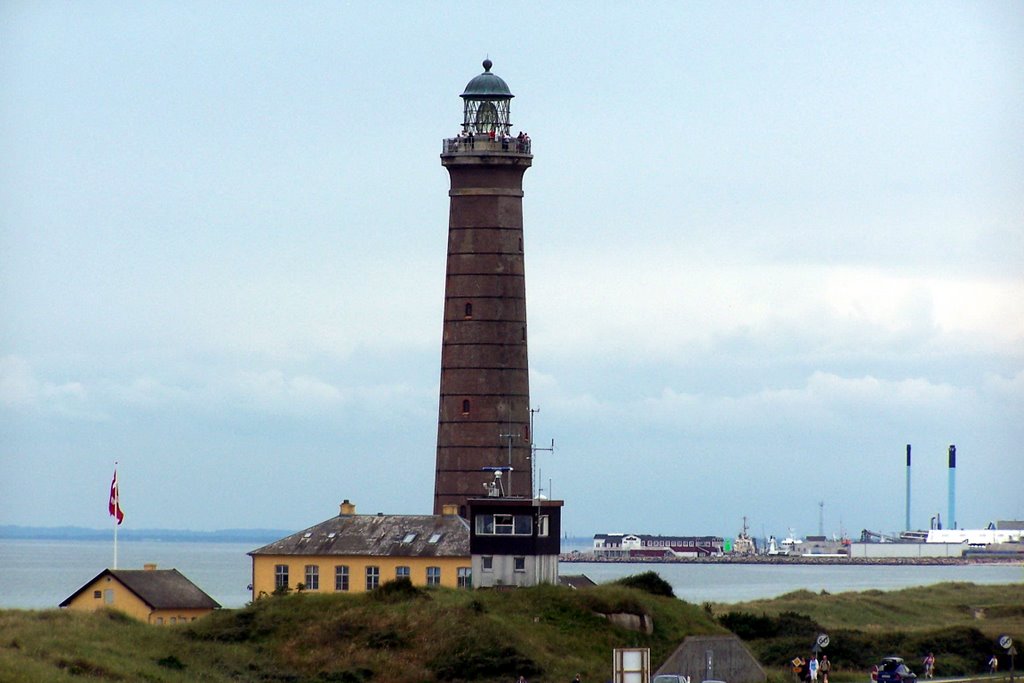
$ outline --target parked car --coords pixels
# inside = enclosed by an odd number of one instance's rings
[[[885,657],[881,663],[872,668],[871,679],[877,683],[901,683],[905,681],[914,683],[917,677],[904,662],[903,658],[895,657]]]

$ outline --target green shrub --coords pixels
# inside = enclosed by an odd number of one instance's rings
[[[156,663],[161,667],[174,670],[184,670],[186,667],[176,656],[172,654],[157,660]]]
[[[668,597],[675,597],[671,584],[664,580],[660,575],[653,571],[649,571],[643,573],[622,578],[612,583],[642,590],[653,595]]]
[[[529,678],[541,675],[543,671],[537,663],[511,646],[492,647],[488,646],[476,648],[457,647],[442,653],[429,663],[429,667],[440,681],[474,681],[502,677],[512,680],[521,675]]]
[[[372,597],[377,600],[389,603],[396,603],[416,599],[428,597],[426,591],[413,585],[410,579],[405,577],[386,582],[380,586],[371,593]]]

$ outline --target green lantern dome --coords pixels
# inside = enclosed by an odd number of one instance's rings
[[[473,78],[467,85],[461,96],[464,101],[463,131],[470,134],[508,135],[510,127],[509,110],[510,100],[514,97],[503,79],[490,72],[492,61],[486,58],[483,62],[484,72]]]
[[[491,60],[485,59],[483,63],[484,72],[470,80],[461,96],[465,98],[482,99],[506,99],[514,97],[504,80],[490,71],[492,64]]]

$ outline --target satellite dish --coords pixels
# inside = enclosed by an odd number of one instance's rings
[[[820,648],[824,648],[828,646],[830,641],[828,634],[821,633],[817,638],[816,643]]]

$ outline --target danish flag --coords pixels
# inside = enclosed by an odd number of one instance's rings
[[[120,506],[119,494],[116,467],[115,468],[110,490],[108,509],[109,515],[115,517],[119,526],[124,520],[124,514]]]

